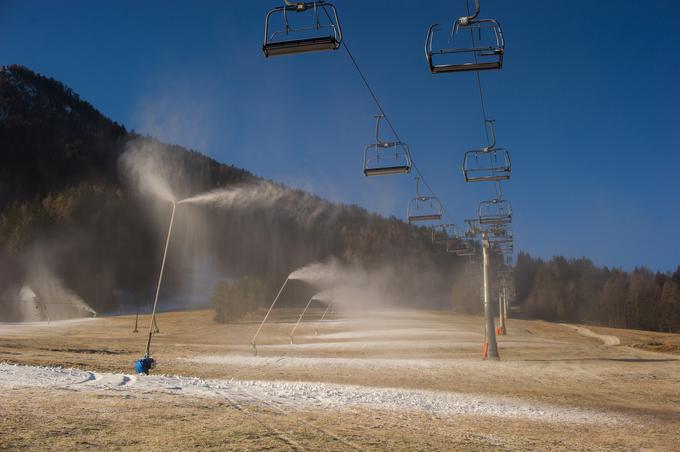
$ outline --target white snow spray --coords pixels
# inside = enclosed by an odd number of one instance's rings
[[[339,284],[348,279],[349,275],[349,269],[342,266],[340,262],[335,259],[332,259],[326,263],[317,262],[298,269],[294,271],[289,275],[289,279],[294,280],[302,280],[316,286],[323,288],[330,288]]]
[[[257,181],[238,185],[225,189],[219,189],[203,193],[181,200],[177,204],[188,204],[212,206],[225,209],[251,207],[269,208],[275,206],[288,214],[304,227],[308,227],[324,213],[332,214],[333,210],[329,208],[329,204],[317,197],[307,193],[287,188],[268,181]]]
[[[271,205],[277,202],[285,195],[285,191],[271,183],[263,182],[258,183],[243,185],[228,189],[220,189],[193,196],[179,201],[178,204],[182,204],[189,203],[193,204],[212,205],[224,208],[244,207],[252,204],[267,205]]]
[[[119,163],[121,167],[123,175],[127,176],[130,182],[143,194],[149,194],[166,201],[171,202],[175,202],[175,196],[167,180],[171,169],[166,166],[162,157],[165,150],[162,144],[153,141],[137,140],[129,144],[127,150],[121,157]]]
[[[304,281],[314,287],[323,290],[314,297],[320,301],[327,301],[339,306],[343,306],[352,310],[374,309],[383,306],[393,305],[403,300],[406,295],[401,291],[399,283],[403,278],[393,266],[387,265],[369,269],[357,262],[351,263],[344,263],[336,259],[331,259],[326,262],[317,262],[296,270],[289,275],[289,279]]]
[[[15,301],[15,315],[18,321],[45,321],[94,316],[96,312],[83,300],[72,291],[67,288],[58,277],[54,275],[39,255],[34,255],[31,259],[31,266],[19,291],[6,290],[6,296]]]

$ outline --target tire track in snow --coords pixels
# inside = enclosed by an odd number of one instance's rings
[[[362,449],[358,446],[341,438],[333,433],[322,428],[313,423],[300,420],[301,423],[318,431],[345,445],[355,450],[361,451]],[[244,392],[262,404],[264,404],[286,416],[290,414],[272,403],[264,400],[244,390]],[[281,366],[286,357],[280,357],[278,358],[270,359],[259,369],[261,370],[275,368]],[[245,370],[242,370],[235,373],[230,376],[230,381],[233,381],[234,377]]]
[[[226,395],[222,395],[224,398],[234,410],[251,419],[266,429],[275,436],[295,450],[300,450],[302,451],[307,450],[290,438],[285,434],[260,418],[236,402]]]
[[[332,439],[341,443],[346,446],[358,451],[364,450],[358,446],[348,441],[343,439],[330,431],[322,428],[315,424],[311,422],[299,419],[299,423],[316,430]],[[290,416],[290,413],[284,410],[279,406],[276,405],[271,402],[264,400],[253,394],[248,391],[243,391],[248,395],[263,404],[267,405],[272,409],[286,416]]]

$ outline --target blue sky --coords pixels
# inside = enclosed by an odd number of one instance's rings
[[[406,202],[415,190],[410,176],[364,178],[361,171],[363,148],[372,141],[375,108],[346,54],[340,51],[267,59],[261,53],[264,15],[280,1],[100,1],[0,1],[0,64],[18,63],[64,82],[106,115],[132,129],[196,149],[224,162],[247,168],[259,175],[307,189],[335,201],[359,204],[372,211],[404,218]],[[481,73],[489,115],[497,121],[498,143],[511,151],[514,174],[503,190],[513,204],[516,248],[545,258],[559,253],[571,257],[588,256],[598,264],[631,268],[639,264],[666,271],[680,265],[680,176],[680,146],[674,132],[679,124],[680,78],[680,3],[675,0],[657,0],[649,2],[564,0],[515,2],[483,0],[481,17],[499,19],[506,38],[506,56],[503,71]],[[457,223],[474,215],[477,203],[492,196],[492,187],[485,184],[465,184],[459,168],[464,151],[484,145],[481,114],[473,73],[431,76],[426,67],[422,49],[427,28],[433,22],[447,23],[464,12],[464,0],[416,2],[336,0],[346,40],[372,84],[402,139],[410,145],[416,162]]]

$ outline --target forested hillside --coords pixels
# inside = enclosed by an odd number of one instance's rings
[[[155,283],[170,205],[138,191],[121,166],[121,156],[132,149],[145,148],[161,162],[167,182],[181,198],[208,190],[252,183],[261,180],[247,171],[217,162],[199,153],[127,132],[124,127],[112,122],[60,82],[39,75],[22,66],[11,66],[0,69],[0,146],[3,163],[0,167],[0,269],[6,269],[0,277],[0,298],[10,301],[26,276],[37,265],[48,267],[66,286],[98,311],[116,309],[118,303],[150,299]],[[405,295],[422,292],[428,306],[444,306],[450,304],[450,275],[456,272],[461,260],[431,244],[427,229],[413,227],[397,219],[379,217],[357,206],[337,205],[302,192],[277,185],[286,193],[285,201],[267,209],[254,204],[226,209],[213,206],[185,206],[178,210],[164,292],[167,298],[188,284],[186,275],[200,267],[227,279],[250,275],[264,279],[269,290],[274,291],[289,272],[312,262],[334,257],[370,268],[390,264],[398,275],[396,284]]]
[[[65,85],[19,66],[0,68],[0,314],[11,308],[25,282],[47,272],[97,311],[108,311],[148,302],[154,290],[171,204],[139,190],[128,174],[123,156],[141,149],[155,160],[155,166],[141,168],[141,174],[161,175],[180,199],[210,190],[252,186],[264,181],[247,171],[215,161],[197,152],[128,132],[124,127],[109,120]],[[214,279],[232,280],[247,276],[263,280],[268,300],[291,271],[311,263],[332,258],[368,273],[375,272],[375,283],[402,303],[477,313],[481,311],[479,268],[431,243],[429,230],[370,213],[357,206],[333,204],[312,195],[269,182],[280,195],[274,204],[204,205],[183,205],[178,209],[162,300],[182,305],[201,273],[210,274]],[[520,252],[515,269],[517,301],[524,317],[666,331],[680,331],[680,268],[673,274],[654,273],[642,267],[631,272],[596,267],[587,259],[567,260],[558,256],[547,262]],[[308,290],[297,286],[283,302],[304,303]]]
[[[575,322],[615,327],[654,330],[670,332],[680,332],[680,267],[673,273],[669,274],[651,271],[645,268],[637,268],[630,272],[614,268],[598,267],[586,258],[568,260],[562,257],[555,257],[548,261],[533,258],[527,254],[519,253],[515,270],[517,297],[525,317],[556,321]]]

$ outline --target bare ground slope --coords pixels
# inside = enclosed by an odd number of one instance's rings
[[[677,450],[680,434],[680,357],[630,346],[643,343],[678,344],[677,335],[594,328],[583,329],[537,321],[510,320],[508,335],[499,338],[502,362],[481,362],[481,318],[436,312],[396,311],[350,314],[323,322],[306,322],[297,330],[293,345],[289,336],[296,313],[281,311],[263,330],[255,358],[249,345],[257,323],[217,325],[210,311],[164,313],[157,318],[161,333],[154,338],[153,354],[159,365],[153,377],[130,377],[132,362],[143,354],[148,318],[142,317],[140,333],[133,333],[134,317],[116,317],[38,325],[0,325],[0,363],[0,386],[3,392],[0,425],[0,450],[26,447],[66,449],[90,448],[175,450],[195,448],[212,449],[384,450],[388,449],[469,450],[632,449]],[[600,336],[617,337],[621,346]],[[73,371],[54,370],[53,366],[78,369]],[[16,367],[11,364],[50,368]],[[319,311],[308,315],[318,319]]]

